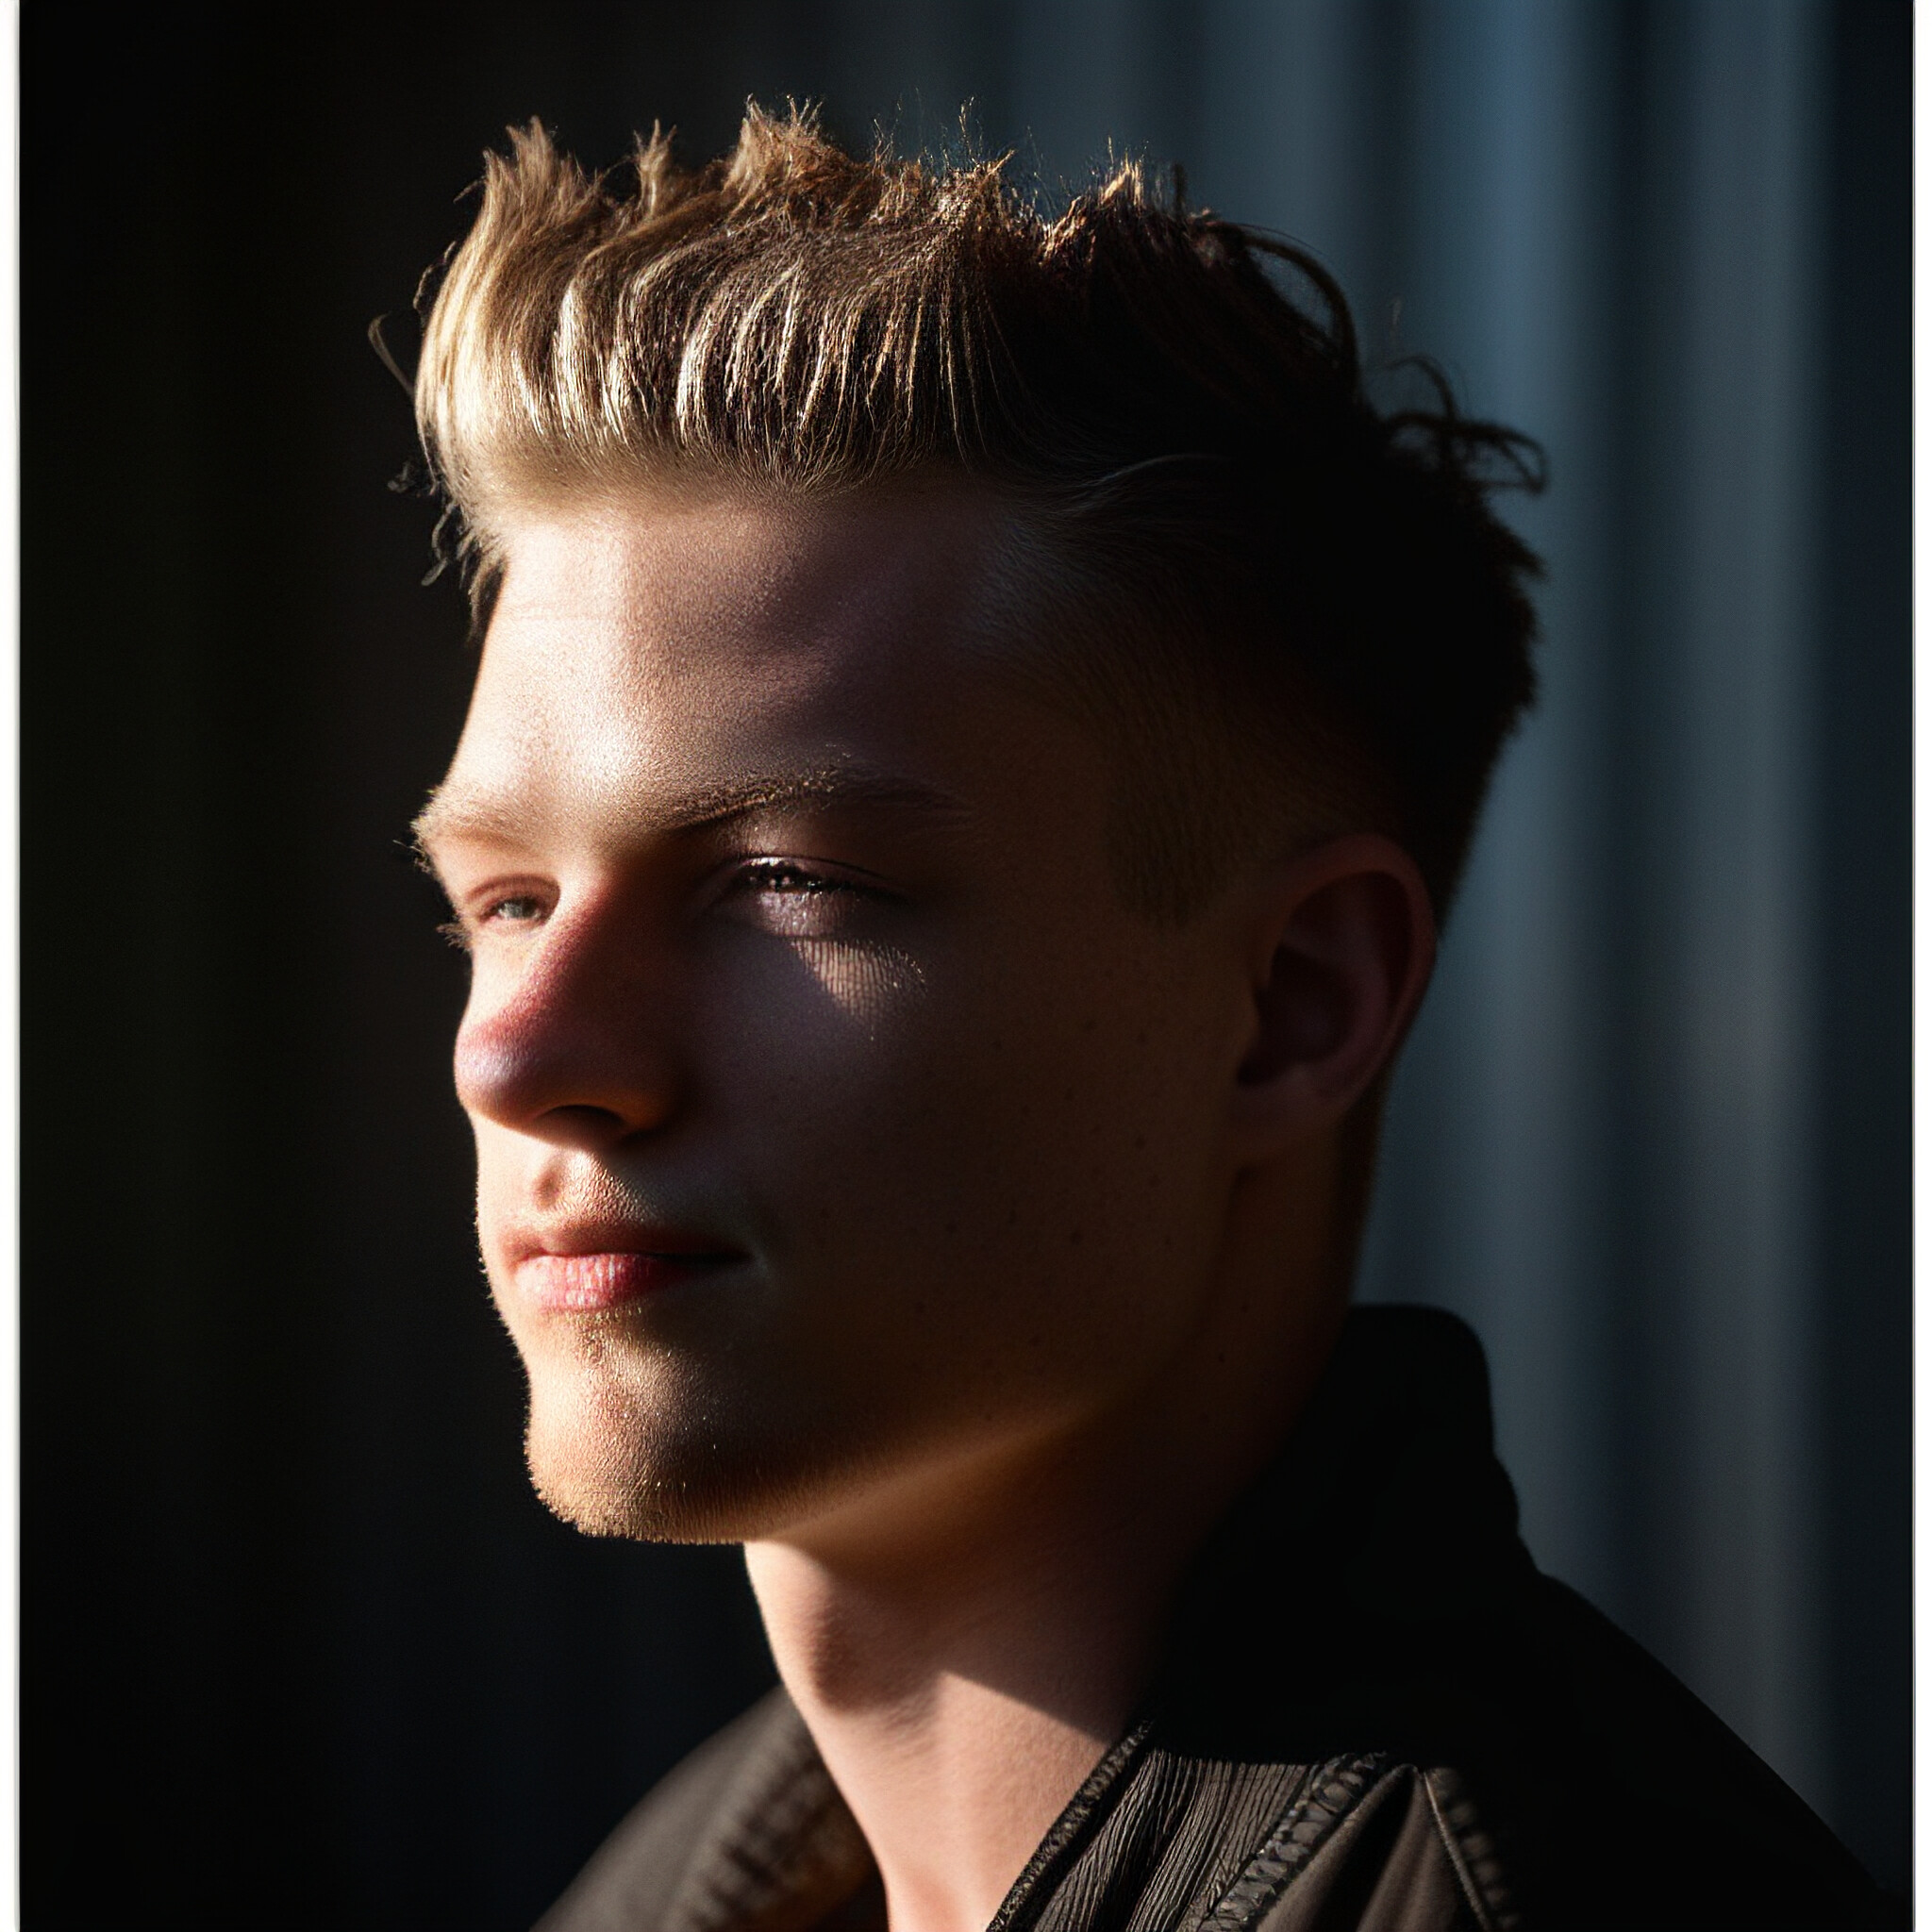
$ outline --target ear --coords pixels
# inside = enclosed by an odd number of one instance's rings
[[[1289,864],[1270,879],[1256,908],[1251,955],[1252,1031],[1236,1076],[1234,1102],[1237,1130],[1256,1155],[1268,1155],[1338,1123],[1391,1059],[1420,1002],[1435,960],[1436,926],[1432,903],[1412,858],[1393,841],[1377,834],[1355,834],[1327,842]]]

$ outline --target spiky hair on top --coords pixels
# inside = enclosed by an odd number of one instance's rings
[[[590,175],[534,122],[486,160],[479,212],[427,308],[414,397],[429,471],[460,522],[466,564],[487,584],[494,564],[491,508],[538,493],[692,470],[807,491],[844,491],[939,468],[983,480],[1021,499],[1097,600],[1165,630],[1251,696],[1311,690],[1394,790],[1391,817],[1442,908],[1453,892],[1496,752],[1533,694],[1533,556],[1489,504],[1495,487],[1538,482],[1535,446],[1510,430],[1464,417],[1424,363],[1425,408],[1379,411],[1370,400],[1346,300],[1311,254],[1187,204],[1129,160],[1051,215],[1012,187],[999,159],[950,164],[842,151],[805,110],[775,117],[752,105],[729,156],[687,168],[659,132],[639,142],[628,170]]]

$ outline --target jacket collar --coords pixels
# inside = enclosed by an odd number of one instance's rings
[[[1352,1308],[1330,1361],[1285,1444],[1201,1549],[1176,1601],[1146,1709],[1167,1724],[1239,1715],[1245,1731],[1258,1715],[1276,1736],[1282,1721],[1319,1703],[1307,1675],[1282,1677],[1280,1659],[1304,1644],[1324,1660],[1323,1678],[1384,1668],[1391,1654],[1413,1655],[1458,1639],[1520,1593],[1537,1574],[1519,1535],[1516,1493],[1493,1451],[1488,1376],[1480,1343],[1463,1322],[1438,1308],[1375,1306]],[[1328,1756],[1311,1732],[1307,1743],[1314,1757]]]

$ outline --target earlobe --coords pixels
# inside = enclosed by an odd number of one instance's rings
[[[1411,858],[1390,839],[1365,833],[1332,841],[1297,860],[1274,882],[1257,924],[1250,1041],[1236,1073],[1236,1107],[1243,1126],[1268,1143],[1294,1140],[1337,1122],[1390,1062],[1414,1013],[1433,965],[1435,924],[1430,899]]]

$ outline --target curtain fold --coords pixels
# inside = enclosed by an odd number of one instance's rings
[[[1902,1352],[1907,1204],[1893,1189],[1882,1279],[1841,1279],[1827,1267],[1825,1135],[1844,1132],[1843,1069],[1819,1065],[1840,955],[1887,927],[1906,886],[1902,824],[1854,848],[1824,841],[1831,684],[1879,659],[1903,702],[1905,634],[1832,635],[1826,453],[1850,428],[1829,415],[1834,358],[1864,351],[1833,332],[1833,209],[1844,200],[1844,65],[1888,27],[1887,11],[1796,0],[1204,0],[1192,10],[1139,0],[1068,0],[1027,11],[997,133],[1049,181],[1074,180],[1108,147],[1185,159],[1192,197],[1308,243],[1339,272],[1372,357],[1424,351],[1446,366],[1467,408],[1525,428],[1546,447],[1552,487],[1510,512],[1545,558],[1541,705],[1507,755],[1439,974],[1394,1092],[1361,1292],[1451,1306],[1476,1324],[1491,1357],[1501,1446],[1518,1480],[1531,1548],[1654,1648],[1874,1860],[1903,1821],[1835,1697],[1832,1649],[1848,1636],[1830,1551],[1832,1519],[1849,1505],[1831,1486],[1834,1436],[1884,1426],[1893,1463],[1888,1533],[1902,1538],[1906,1437],[1895,1386],[1880,1416],[1831,1407],[1832,1326],[1852,1298],[1885,1307]],[[1892,1071],[1870,1065],[1859,1125],[1874,1161],[1896,1164],[1907,1021],[1891,1008]],[[1863,875],[1865,934],[1818,928],[1832,873]],[[1906,1718],[1901,1680],[1885,1746],[1898,1779]],[[1871,754],[1898,740],[1877,705],[1862,721]],[[1905,192],[1864,177],[1854,195]]]

